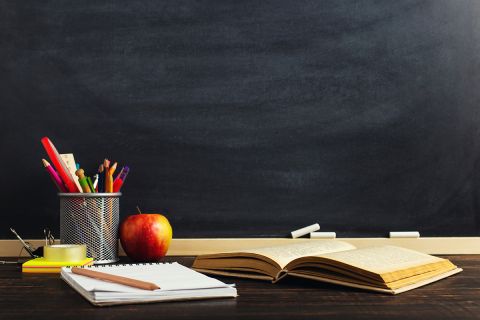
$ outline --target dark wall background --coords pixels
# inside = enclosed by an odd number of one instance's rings
[[[46,156],[39,139],[48,135],[62,153],[72,152],[91,176],[104,156],[131,167],[121,202],[121,217],[134,213],[137,203],[145,212],[164,212],[172,222],[175,237],[221,237],[282,236],[296,228],[319,221],[324,231],[335,231],[341,236],[383,236],[390,230],[418,230],[425,236],[479,235],[480,228],[480,157],[480,2],[474,0],[322,1],[192,1],[0,1],[0,87],[1,129],[0,238],[13,238],[8,229],[11,225],[25,237],[41,238],[44,225],[58,231],[59,205],[55,190],[39,159]]]

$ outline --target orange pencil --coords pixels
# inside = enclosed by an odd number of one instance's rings
[[[109,174],[109,191],[107,192],[113,192],[113,184],[114,178],[113,180],[113,175],[117,167],[117,162],[115,162],[109,169],[108,176]]]

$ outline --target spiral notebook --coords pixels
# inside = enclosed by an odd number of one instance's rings
[[[237,297],[237,292],[235,287],[197,272],[178,263],[172,263],[156,263],[88,266],[84,268],[111,274],[154,283],[162,289],[155,290],[143,290],[111,282],[96,279],[80,275],[73,274],[70,267],[63,267],[61,271],[61,278],[80,294],[94,305],[103,306],[123,304],[148,303],[166,301]]]

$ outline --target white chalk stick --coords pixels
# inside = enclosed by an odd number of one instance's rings
[[[336,237],[336,232],[311,232],[310,234],[310,238],[315,239],[335,239]]]
[[[317,223],[297,230],[291,232],[292,239],[293,238],[297,238],[308,234],[312,232],[316,231],[320,229],[320,225]]]
[[[398,232],[400,231],[394,232],[393,231],[389,233],[390,238],[418,238],[420,237],[420,233],[417,231],[406,231]]]

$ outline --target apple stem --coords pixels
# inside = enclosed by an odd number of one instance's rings
[[[139,214],[143,214],[142,213],[138,205],[137,204],[136,208]]]

